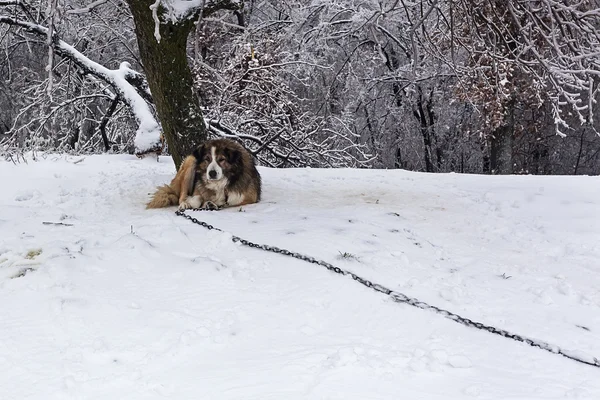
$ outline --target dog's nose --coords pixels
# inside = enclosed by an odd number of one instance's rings
[[[210,170],[208,174],[209,174],[209,178],[212,179],[216,179],[217,175],[217,172],[214,170]]]

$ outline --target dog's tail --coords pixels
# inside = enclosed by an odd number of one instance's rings
[[[162,208],[177,205],[179,201],[179,197],[177,192],[169,185],[165,185],[158,187],[152,198],[146,207],[147,209],[156,208]]]

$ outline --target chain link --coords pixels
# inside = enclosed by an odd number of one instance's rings
[[[409,305],[420,309],[432,311],[448,319],[466,326],[482,330],[536,347],[554,354],[558,354],[575,361],[592,366],[600,368],[600,361],[597,357],[584,358],[574,352],[572,353],[561,349],[545,342],[531,339],[517,334],[472,320],[449,311],[408,296],[400,292],[392,290],[381,284],[374,283],[351,272],[335,266],[325,261],[319,260],[309,256],[283,249],[274,246],[257,244],[233,235],[231,240],[236,243],[240,243],[246,246],[291,257],[311,263],[319,265],[331,271],[341,275],[348,276],[359,283],[380,293],[387,295],[395,302]],[[196,224],[215,231],[223,232],[224,231],[207,223],[199,220],[185,213],[185,210],[177,210],[176,215],[181,216]],[[191,211],[215,211],[211,209],[197,209],[191,209]]]

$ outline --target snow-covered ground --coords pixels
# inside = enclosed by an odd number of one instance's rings
[[[174,215],[173,209],[145,211],[144,204],[156,185],[170,181],[174,171],[169,158],[139,160],[131,156],[76,157],[47,155],[42,160],[19,164],[0,163],[0,400],[44,399],[302,400],[453,399],[600,399],[600,370],[513,341],[456,324],[433,313],[398,304],[350,280],[312,264],[235,245],[228,234],[206,230]],[[260,204],[213,212],[195,213],[196,217],[249,240],[274,245],[318,257],[402,292],[473,319],[600,358],[600,179],[596,177],[566,177],[429,175],[396,170],[262,169],[264,198]]]

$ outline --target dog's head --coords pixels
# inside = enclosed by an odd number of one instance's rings
[[[202,178],[205,182],[215,181],[219,181],[225,178],[229,179],[239,171],[242,155],[240,151],[226,141],[222,140],[211,140],[202,145],[194,151],[194,155],[198,161],[197,170],[201,174]]]

